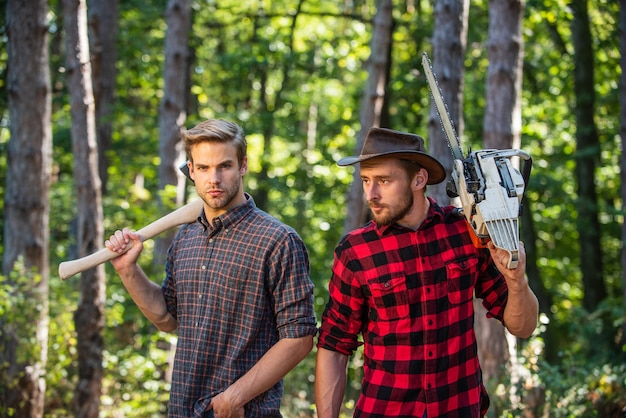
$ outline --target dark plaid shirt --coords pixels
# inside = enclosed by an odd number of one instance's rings
[[[213,227],[209,225],[203,213],[197,222],[181,227],[169,250],[166,265],[166,277],[162,286],[168,310],[178,321],[178,340],[171,386],[169,417],[210,417],[212,412],[204,413],[213,396],[223,391],[254,366],[272,345],[282,338],[295,338],[316,334],[316,324],[313,305],[313,286],[309,276],[309,261],[305,246],[295,231],[257,208],[252,198],[246,195],[247,202],[213,220]],[[281,417],[279,410],[283,388],[280,381],[268,391],[260,395],[245,406],[246,417]]]
[[[474,331],[473,295],[482,299],[489,315],[501,321],[508,294],[506,282],[493,263],[486,249],[478,249],[473,245],[465,219],[454,212],[452,207],[441,208],[432,200],[427,218],[416,232],[396,225],[379,228],[373,223],[346,235],[336,248],[329,290],[329,301],[323,315],[318,346],[348,355],[364,343],[364,373],[361,392],[355,411],[355,417],[422,417],[426,411],[428,417],[478,417],[487,412],[489,401],[482,380]],[[358,342],[361,334],[364,342]]]

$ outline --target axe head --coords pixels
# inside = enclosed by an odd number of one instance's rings
[[[191,179],[188,165],[188,161],[185,162],[179,166],[179,170],[190,180],[193,182],[191,183],[195,182]]]

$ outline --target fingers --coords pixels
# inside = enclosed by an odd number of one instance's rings
[[[209,409],[213,411],[215,418],[245,418],[245,410],[243,406],[236,406],[231,403],[231,399],[229,399],[225,392],[221,392],[211,399],[211,404],[210,402]]]
[[[520,260],[523,260],[525,263],[526,257],[525,246],[523,242],[521,241],[519,241],[518,245],[518,249]]]
[[[124,230],[117,230],[109,239],[105,241],[105,246],[110,250],[115,252],[122,253],[126,250],[128,245],[131,241],[138,236],[127,228],[122,229]]]
[[[509,264],[511,259],[511,255],[507,253],[506,253],[502,255],[498,255],[495,259],[497,262],[498,269],[502,272],[504,270],[511,270],[511,268],[509,268]]]
[[[511,262],[512,254],[508,251],[504,249],[495,246],[492,241],[489,241],[487,245],[491,256],[498,268],[501,272],[505,270],[513,270],[509,266]],[[518,253],[517,260],[522,261],[520,257],[523,255],[523,247],[520,240],[520,250]]]

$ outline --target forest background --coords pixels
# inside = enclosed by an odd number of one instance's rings
[[[318,319],[324,308],[333,248],[344,233],[365,220],[360,185],[351,170],[335,166],[336,159],[358,152],[366,128],[376,125],[420,133],[435,156],[450,159],[420,64],[423,51],[430,53],[453,119],[465,144],[475,149],[493,147],[493,107],[505,107],[511,116],[503,147],[521,147],[534,158],[525,198],[521,229],[528,251],[528,277],[542,307],[539,327],[530,339],[518,341],[477,317],[479,345],[492,404],[489,416],[622,417],[626,408],[624,208],[623,145],[626,121],[624,80],[624,2],[573,0],[486,1],[296,0],[271,1],[223,0],[77,1],[11,0],[0,2],[3,20],[0,56],[0,186],[2,275],[0,281],[0,416],[158,417],[166,414],[168,382],[176,335],[157,332],[138,311],[108,263],[63,281],[57,273],[58,263],[96,252],[111,231],[126,226],[138,229],[194,198],[194,189],[175,169],[183,159],[176,133],[206,118],[229,118],[243,124],[249,141],[250,170],[244,184],[260,207],[295,228],[309,247]],[[315,351],[285,378],[284,415],[314,417],[313,378]],[[508,94],[491,89],[496,43],[513,38],[506,48],[521,65],[511,71]],[[147,242],[141,263],[154,281],[161,282],[163,254],[172,233]],[[361,357],[357,352],[350,363],[344,413],[349,414],[359,393]],[[437,187],[431,190],[440,201],[447,199]]]

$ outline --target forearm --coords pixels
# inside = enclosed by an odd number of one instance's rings
[[[523,338],[528,338],[536,328],[538,317],[538,300],[528,285],[527,280],[525,280],[525,285],[518,286],[514,288],[509,288],[508,299],[504,312],[504,324],[511,334]]]
[[[268,390],[279,381],[304,358],[306,357],[311,350],[313,345],[313,336],[306,336],[299,338],[284,338],[280,340],[266,352],[264,356],[243,376],[231,385],[224,393],[230,400],[231,404],[242,407],[256,397]]]
[[[506,281],[508,289],[508,297],[506,306],[503,315],[504,324],[510,333],[521,338],[528,338],[536,328],[538,317],[538,301],[528,284],[528,279],[526,276],[526,254],[523,242],[519,241],[518,266],[514,269],[508,269],[508,262],[510,258],[508,251],[500,248],[496,248],[491,240],[488,244],[490,254],[497,268],[502,274]]]
[[[317,414],[318,418],[337,418],[339,415],[344,395],[346,383],[346,369],[348,360],[348,356],[341,353],[319,348],[317,354],[315,378],[315,398]]]
[[[168,312],[160,286],[150,280],[139,266],[135,264],[127,269],[118,271],[123,283],[129,294],[144,316],[154,324],[159,330],[168,332],[177,329],[177,322]]]

